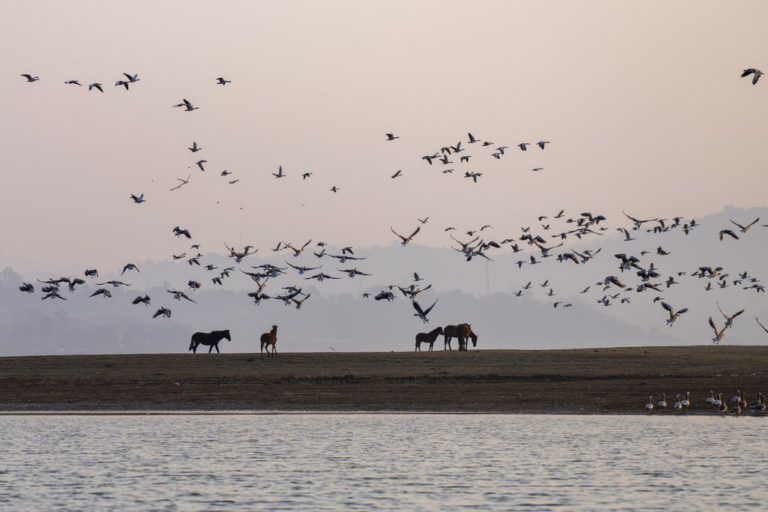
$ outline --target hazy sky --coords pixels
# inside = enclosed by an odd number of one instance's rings
[[[768,70],[768,2],[562,1],[213,2],[7,1],[0,2],[0,266],[73,274],[88,266],[115,268],[132,260],[164,260],[188,246],[170,234],[175,224],[188,228],[207,251],[224,251],[224,244],[253,245],[265,251],[282,239],[299,244],[310,238],[340,245],[370,246],[396,243],[389,226],[403,233],[415,229],[418,217],[430,216],[416,243],[447,247],[446,225],[468,229],[491,223],[499,239],[542,214],[591,210],[615,219],[623,209],[638,216],[705,215],[730,204],[743,207],[765,206],[768,117],[768,78],[754,85],[738,76],[748,66]],[[442,164],[429,165],[420,157],[462,140],[472,158],[464,165],[454,156],[454,174],[442,174]],[[491,149],[466,144],[467,132],[510,148],[500,160],[490,157]],[[127,91],[113,85],[126,71],[142,79]],[[546,150],[518,151],[516,143],[551,140]],[[170,107],[184,98],[201,107],[191,113]],[[462,177],[465,170],[484,173],[477,185]],[[190,185],[173,192],[168,189],[191,173]],[[145,193],[148,202],[135,206],[129,194]],[[90,82],[103,82],[104,94],[86,89]],[[281,164],[288,177],[276,181],[271,175]],[[26,84],[21,72],[40,76],[40,81]],[[186,149],[195,140],[204,148],[194,155]],[[219,75],[233,81],[224,87],[214,83]],[[386,143],[384,133],[393,131],[400,139]],[[208,160],[203,174],[193,162]],[[83,88],[63,83],[78,78]],[[389,178],[399,168],[404,177]]]

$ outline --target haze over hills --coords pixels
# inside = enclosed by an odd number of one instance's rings
[[[247,276],[235,270],[222,287],[211,285],[211,272],[184,262],[136,262],[142,272],[102,273],[98,282],[120,278],[133,286],[113,289],[113,298],[87,297],[96,287],[90,282],[72,293],[61,290],[67,301],[41,302],[38,291],[31,296],[17,291],[21,282],[58,276],[20,276],[8,267],[0,275],[0,325],[10,341],[2,346],[2,355],[77,353],[185,352],[191,332],[230,328],[234,340],[223,344],[223,351],[257,351],[257,337],[274,323],[280,326],[278,351],[365,351],[412,350],[414,334],[450,323],[469,322],[480,336],[478,348],[555,348],[669,344],[709,344],[713,333],[706,320],[709,316],[722,325],[716,301],[730,314],[745,308],[722,342],[728,344],[758,344],[768,340],[753,318],[761,315],[768,322],[766,294],[731,283],[743,271],[763,282],[763,253],[768,232],[759,222],[737,240],[717,238],[720,229],[737,229],[728,219],[747,224],[757,217],[768,219],[768,208],[742,209],[728,206],[723,212],[697,219],[698,226],[686,236],[680,228],[661,233],[647,233],[645,228],[630,232],[635,240],[627,242],[616,236],[615,228],[632,224],[625,219],[608,219],[609,230],[572,245],[577,251],[602,249],[587,263],[558,262],[555,257],[569,247],[560,247],[538,265],[516,263],[540,252],[520,242],[521,252],[514,253],[506,247],[488,253],[493,261],[476,258],[468,262],[456,250],[412,245],[354,249],[364,260],[342,264],[306,254],[296,259],[288,251],[274,255],[266,247],[237,266],[245,271],[266,261],[284,267],[286,261],[299,265],[323,265],[323,271],[343,279],[320,282],[305,280],[293,270],[267,284],[267,294],[283,286],[296,285],[312,295],[300,310],[271,299],[256,306],[246,294],[256,286]],[[427,325],[415,317],[409,301],[394,287],[396,298],[392,303],[362,297],[363,292],[377,293],[391,285],[408,286],[415,272],[425,279],[417,285],[433,287],[416,298],[425,307],[438,300]],[[638,292],[636,270],[619,272],[615,253],[636,255],[645,269],[652,261],[663,277],[652,281],[661,283],[671,274],[681,284]],[[596,284],[608,275],[617,275],[631,290],[623,292],[606,307],[597,300],[621,290]],[[165,290],[186,288],[188,279],[198,279],[203,285],[199,291],[188,293],[199,303],[177,302]],[[725,280],[691,277],[699,266],[722,266]],[[668,329],[666,315],[657,296],[676,308],[690,308]],[[519,230],[487,229],[483,234],[486,240],[521,236]],[[212,263],[221,268],[235,263],[224,255],[208,254],[201,258],[203,265]],[[354,266],[373,275],[350,279],[336,270]],[[173,310],[172,319],[152,319],[152,313],[162,305]],[[146,292],[152,297],[152,306],[131,305],[132,298]],[[519,296],[513,296],[530,280],[532,285]],[[657,255],[658,246],[669,255]],[[73,269],[72,275],[80,275],[83,269]],[[424,229],[444,229],[427,224]],[[590,285],[588,293],[578,293]]]

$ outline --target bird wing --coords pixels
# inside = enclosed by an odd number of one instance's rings
[[[629,215],[622,211],[622,212],[625,216],[631,220],[636,223],[637,223],[641,222],[639,221],[635,218]]]
[[[404,241],[406,240],[406,238],[394,231],[394,230],[391,226],[391,231],[397,236]]]
[[[746,310],[743,309],[741,310],[736,313],[731,317],[732,319],[735,318],[741,314]]]
[[[768,333],[768,328],[759,321],[758,317],[756,317],[756,321],[761,328],[767,333]]]
[[[719,310],[726,320],[729,318],[719,305],[718,301],[717,303],[716,301],[716,305]]]
[[[424,313],[425,317],[431,311],[436,304],[437,303],[437,299]]]
[[[412,305],[419,315],[424,316],[426,315],[418,303],[414,300],[412,303]]]
[[[718,334],[718,332],[713,320],[711,316],[709,318],[709,324],[713,329],[714,330],[716,335]]]
[[[746,227],[736,222],[731,219],[729,219],[729,221],[740,228],[740,229],[745,230],[746,228]],[[725,229],[724,231],[726,231]]]
[[[661,302],[661,306],[671,314],[673,313],[673,309],[670,305],[665,302]]]

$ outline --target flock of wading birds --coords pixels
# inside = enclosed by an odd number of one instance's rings
[[[537,216],[538,226],[520,226],[521,233],[498,240],[488,235],[493,228],[489,225],[466,231],[458,238],[454,236],[455,227],[449,226],[444,229],[454,244],[453,248],[467,262],[479,259],[491,261],[492,252],[507,248],[524,255],[515,264],[519,268],[541,264],[552,258],[562,264],[585,266],[601,252],[601,248],[580,250],[563,248],[558,255],[553,253],[569,239],[586,240],[604,236],[609,229],[604,215],[583,212],[569,217],[562,210],[551,216]],[[666,257],[672,253],[659,245],[655,251],[642,250],[637,254],[615,253],[620,274],[627,272],[634,281],[612,274],[584,288],[581,294],[596,290],[601,297],[595,301],[605,307],[632,303],[631,294],[654,295],[653,302],[658,302],[667,314],[667,326],[672,326],[689,308],[671,306],[661,294],[687,276],[705,280],[705,291],[741,286],[745,290],[761,293],[766,291],[757,278],[744,271],[733,277],[720,266],[701,266],[691,272],[679,271],[663,275],[654,262],[643,260],[648,255]],[[285,267],[268,264],[253,266],[246,270],[236,266],[218,267],[212,263],[204,264],[212,285],[223,286],[223,281],[237,271],[254,282],[258,289],[247,294],[257,306],[266,300],[276,300],[300,309],[311,294],[294,284],[282,287],[274,293],[266,293],[267,282],[273,283],[290,268],[305,279],[318,282],[372,275],[357,268],[337,268],[338,275],[326,273],[321,265],[312,266],[296,260],[300,265],[285,261]],[[423,156],[422,160],[430,166],[440,162],[442,174],[453,174],[456,164],[469,167],[471,157],[467,148],[486,148],[484,152],[499,161],[507,155],[509,146],[496,144],[467,133],[467,139],[446,145]],[[636,240],[637,232],[657,234],[678,230],[688,235],[701,226],[694,219],[686,220],[682,217],[641,219],[624,213],[630,224],[615,228],[627,243]],[[432,287],[418,284],[424,280],[414,271],[412,283],[387,285],[376,293],[363,293],[364,298],[372,296],[375,301],[394,302],[398,291],[410,302],[415,316],[425,323],[438,300],[423,308],[415,298]],[[314,248],[309,250],[311,239],[302,244],[280,241],[270,250],[274,253],[289,251],[295,259],[311,253],[318,261],[334,260],[338,264],[366,260],[350,246],[341,247],[337,254],[327,253],[325,242],[316,242]],[[41,280],[42,299],[67,300],[60,292],[65,284],[71,293],[87,280],[77,277],[60,277]],[[731,220],[732,226],[725,227],[718,232],[719,240],[740,240],[759,222],[758,217],[750,222]],[[714,332],[713,343],[719,343],[744,308],[730,315],[716,302],[717,308],[724,318],[721,326],[710,315],[707,322]],[[197,302],[189,296],[204,286],[199,279],[189,279],[185,287],[166,290],[177,301]],[[190,267],[202,267],[200,245],[195,243],[186,251],[171,255],[174,261],[186,262]],[[391,227],[392,232],[404,247],[411,243],[429,221],[429,217],[417,218],[415,229],[400,232]],[[90,297],[112,298],[111,289],[131,286],[125,282],[115,279],[94,283],[99,287],[90,293]],[[250,244],[238,250],[224,243],[229,255],[237,265],[259,250]],[[128,91],[141,80],[137,74],[125,73],[114,85]],[[185,98],[171,107],[191,112],[200,108]],[[176,225],[171,231],[177,238],[192,239],[191,231]],[[464,177],[476,184],[484,173],[474,169],[464,171]],[[420,333],[423,342],[433,343],[438,334],[450,335],[437,329],[429,333]],[[146,294],[138,294],[131,304],[149,306],[152,299]],[[185,178],[177,178],[178,183],[168,191],[177,191],[190,184],[191,173]],[[172,310],[162,305],[151,317],[171,318]],[[756,84],[762,72],[753,68],[742,71],[742,77],[753,75],[752,83]],[[219,173],[231,186],[239,182],[228,169]],[[545,295],[553,298],[557,294],[547,279],[538,286],[548,290]],[[141,272],[135,263],[125,263],[120,276],[130,272]],[[147,201],[143,193],[128,196],[137,206]],[[91,268],[84,271],[85,279],[98,279],[98,269]],[[285,179],[288,175],[281,166],[272,175],[275,180]],[[19,288],[22,292],[33,293],[36,286],[25,281]],[[554,299],[553,308],[570,308],[572,303]],[[101,81],[88,84],[88,90],[104,92]],[[205,174],[208,160],[199,158],[194,164]],[[513,294],[519,297],[532,288],[530,281]],[[188,150],[194,154],[204,149],[194,140]],[[527,152],[532,143],[522,142],[515,145],[522,152]],[[391,143],[401,138],[393,133],[387,133],[384,140]],[[550,141],[540,140],[535,144],[542,152]],[[218,76],[215,83],[225,86],[232,81]],[[23,74],[28,83],[37,82],[40,77]],[[311,178],[313,172],[300,173],[301,182]],[[394,180],[404,175],[400,168],[389,177]],[[67,80],[64,84],[82,86],[78,80]],[[768,330],[756,316],[756,323],[768,334]],[[460,348],[466,348],[466,341],[459,337]],[[341,188],[334,185],[330,191],[337,194]],[[541,172],[544,167],[533,167],[532,172]]]
[[[723,398],[723,393],[718,393],[717,398],[715,396],[714,390],[710,390],[710,396],[705,399],[705,405],[719,415],[726,415],[739,416],[745,412],[754,415],[761,415],[765,414],[767,408],[765,395],[761,392],[758,392],[756,400],[749,403],[745,395],[740,388],[736,394],[728,400]],[[670,409],[676,413],[682,413],[687,411],[691,407],[690,393],[687,391],[682,399],[680,393],[676,393],[674,402]],[[664,411],[668,410],[668,404],[666,400],[666,394],[662,393],[659,401],[654,404],[653,396],[649,394],[648,401],[645,405],[645,411],[650,414],[656,412]]]

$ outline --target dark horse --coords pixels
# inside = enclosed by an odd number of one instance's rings
[[[467,340],[469,337],[472,341],[473,347],[476,347],[478,336],[472,330],[470,324],[463,323],[459,325],[457,335],[459,343],[459,351],[468,351],[468,345]]]
[[[443,334],[443,327],[438,327],[427,333],[418,333],[415,338],[415,351],[421,351],[420,346],[421,343],[429,343],[429,351],[433,351],[433,345],[436,339],[439,335]]]
[[[222,330],[220,331],[213,331],[209,333],[197,332],[192,335],[189,349],[196,353],[197,348],[200,344],[209,346],[209,353],[211,353],[213,348],[216,348],[217,353],[219,353],[218,342],[225,338],[231,342],[231,339],[229,330]]]

